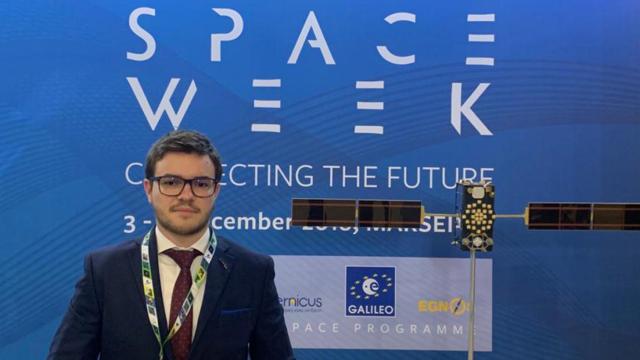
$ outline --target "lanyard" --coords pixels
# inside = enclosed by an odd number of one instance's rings
[[[159,360],[164,359],[164,346],[178,331],[191,310],[193,302],[201,287],[206,277],[207,270],[216,249],[217,241],[214,231],[210,228],[210,235],[207,249],[196,272],[189,292],[183,302],[179,313],[168,335],[163,342],[161,338],[157,313],[157,308],[152,278],[149,249],[149,240],[151,233],[154,229],[152,228],[145,236],[142,241],[141,248],[142,272],[143,287],[146,300],[146,307],[149,320],[156,338],[160,347]]]

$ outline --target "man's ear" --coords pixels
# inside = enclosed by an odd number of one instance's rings
[[[153,186],[153,182],[148,179],[145,178],[143,182],[144,190],[147,197],[149,203],[152,203],[152,196]]]

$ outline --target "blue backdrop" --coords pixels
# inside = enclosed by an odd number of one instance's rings
[[[143,193],[141,164],[151,143],[173,128],[196,129],[209,135],[222,154],[227,174],[215,214],[225,218],[248,216],[288,217],[291,197],[422,199],[429,212],[453,211],[456,178],[485,176],[497,185],[496,211],[519,214],[530,201],[639,202],[640,106],[640,3],[634,0],[444,1],[184,1],[3,1],[0,7],[0,180],[3,195],[0,204],[0,359],[42,359],[82,270],[82,256],[92,249],[143,235],[153,217]],[[503,220],[496,225],[494,252],[481,257],[493,258],[492,351],[478,354],[479,359],[608,359],[637,357],[640,339],[639,234],[628,232],[528,232],[520,221]],[[220,233],[261,252],[277,255],[302,255],[453,258],[467,256],[450,245],[451,231],[416,233],[288,229],[242,229],[221,225]],[[466,355],[455,351],[297,349],[299,359],[461,359]],[[275,174],[276,164],[287,176]],[[371,177],[365,182],[365,165]]]

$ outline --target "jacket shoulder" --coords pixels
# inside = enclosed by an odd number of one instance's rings
[[[258,253],[232,241],[226,238],[218,236],[223,250],[227,256],[229,256],[233,258],[237,261],[242,263],[251,264],[262,267],[267,266],[272,266],[273,262],[272,258],[268,255]]]
[[[98,268],[102,265],[108,265],[126,260],[133,252],[139,253],[140,249],[140,244],[138,240],[130,240],[114,245],[107,246],[93,251],[87,255],[87,259],[89,260]]]

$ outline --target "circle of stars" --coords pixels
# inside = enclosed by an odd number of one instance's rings
[[[382,283],[386,283],[379,292],[377,292],[373,295],[361,295],[357,293],[357,286],[361,286],[362,282],[370,278],[370,277],[366,275],[360,280],[356,280],[350,288],[350,294],[357,299],[363,299],[368,300],[372,297],[376,298],[380,296],[380,292],[387,293],[390,287],[392,287],[392,281],[393,279],[385,274],[379,275],[378,273],[374,273],[371,278],[376,279],[376,280],[380,279]]]

